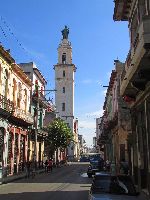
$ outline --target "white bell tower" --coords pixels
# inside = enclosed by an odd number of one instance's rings
[[[71,129],[74,134],[74,74],[76,70],[75,66],[72,62],[72,49],[71,44],[68,39],[69,30],[66,25],[62,32],[63,37],[59,45],[58,50],[58,62],[55,66],[54,64],[55,76],[55,87],[56,91],[55,96],[55,100],[56,108],[58,112],[58,116],[64,120],[65,120],[68,125]],[[68,153],[68,158],[73,159],[75,155],[74,145],[73,143],[69,145],[67,155]]]

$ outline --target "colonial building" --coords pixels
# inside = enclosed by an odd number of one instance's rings
[[[135,182],[139,188],[147,192],[147,194],[150,194],[150,66],[150,4],[150,0],[139,0],[129,1],[115,0],[114,16],[113,17],[115,21],[127,21],[129,29],[130,37],[130,47],[125,64],[125,66],[121,84],[120,92],[124,99],[127,103],[131,113],[132,127],[132,133],[130,136],[130,154],[132,166],[132,174],[134,178]]]
[[[99,138],[98,143],[101,146],[99,147],[104,149],[104,154],[105,160],[107,159],[113,161],[115,161],[118,168],[118,173],[119,171],[119,165],[122,160],[124,160],[128,161],[127,143],[128,135],[129,132],[131,128],[130,119],[130,114],[126,104],[123,100],[123,99],[120,95],[120,85],[121,75],[124,67],[124,63],[122,63],[118,60],[115,60],[115,70],[112,71],[106,95],[103,110],[104,108],[104,114],[101,121],[100,126],[100,131],[101,133]]]
[[[55,96],[55,102],[56,108],[58,112],[58,116],[64,120],[65,120],[68,125],[71,129],[74,134],[74,73],[76,72],[76,68],[74,64],[72,62],[72,49],[71,44],[68,39],[69,29],[65,26],[64,30],[62,32],[63,37],[60,44],[59,43],[58,52],[58,62],[55,66],[54,64],[55,76],[55,87],[56,91]],[[67,154],[69,159],[74,159],[76,155],[76,143],[71,142],[68,148]]]
[[[33,123],[33,116],[30,112],[30,93],[32,85],[32,82],[19,66],[15,62],[15,61],[11,56],[9,52],[5,50],[1,45],[0,48],[0,165],[2,166],[2,170],[3,178],[8,175],[11,175],[23,171],[25,166],[25,162],[27,161],[28,151],[28,141],[29,129]]]
[[[45,96],[45,87],[47,83],[45,79],[40,71],[33,62],[29,62],[31,63],[22,63],[18,65],[23,69],[27,76],[31,79],[32,83],[32,87],[30,95],[31,95],[31,101],[30,110],[31,112],[34,116],[34,123],[30,131],[31,131],[30,137],[29,140],[29,160],[35,160],[40,164],[42,164],[43,159],[44,155],[44,139],[47,135],[48,134],[44,131],[43,130],[43,122],[45,114],[45,111],[48,107],[49,109],[49,104],[46,99]]]

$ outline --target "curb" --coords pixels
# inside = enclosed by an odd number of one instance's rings
[[[25,172],[24,174],[17,175],[13,175],[2,179],[2,183],[0,185],[5,184],[12,182],[16,180],[22,179],[26,177],[26,176]],[[44,169],[42,170],[36,171],[36,174],[40,174],[44,172],[45,170]]]

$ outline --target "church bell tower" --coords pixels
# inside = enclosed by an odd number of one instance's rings
[[[55,76],[55,87],[56,91],[55,96],[55,102],[56,108],[58,112],[58,116],[66,122],[71,129],[74,134],[74,75],[76,71],[76,67],[75,66],[72,62],[72,49],[71,44],[68,39],[69,31],[68,27],[66,25],[65,28],[61,31],[63,36],[60,43],[58,47],[58,62],[55,66],[54,64]],[[67,153],[69,159],[73,159],[75,157],[74,144],[72,143],[68,146]]]

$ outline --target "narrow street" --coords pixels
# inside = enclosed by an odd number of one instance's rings
[[[88,193],[89,187],[91,183],[91,179],[89,179],[85,173],[87,169],[88,164],[76,163],[74,163],[69,166],[65,166],[60,168],[54,168],[53,172],[48,174],[43,173],[38,175],[33,179],[32,178],[28,179],[21,179],[11,183],[5,184],[0,186],[0,199],[3,200],[51,200],[49,199],[56,200],[87,200],[88,198]]]

